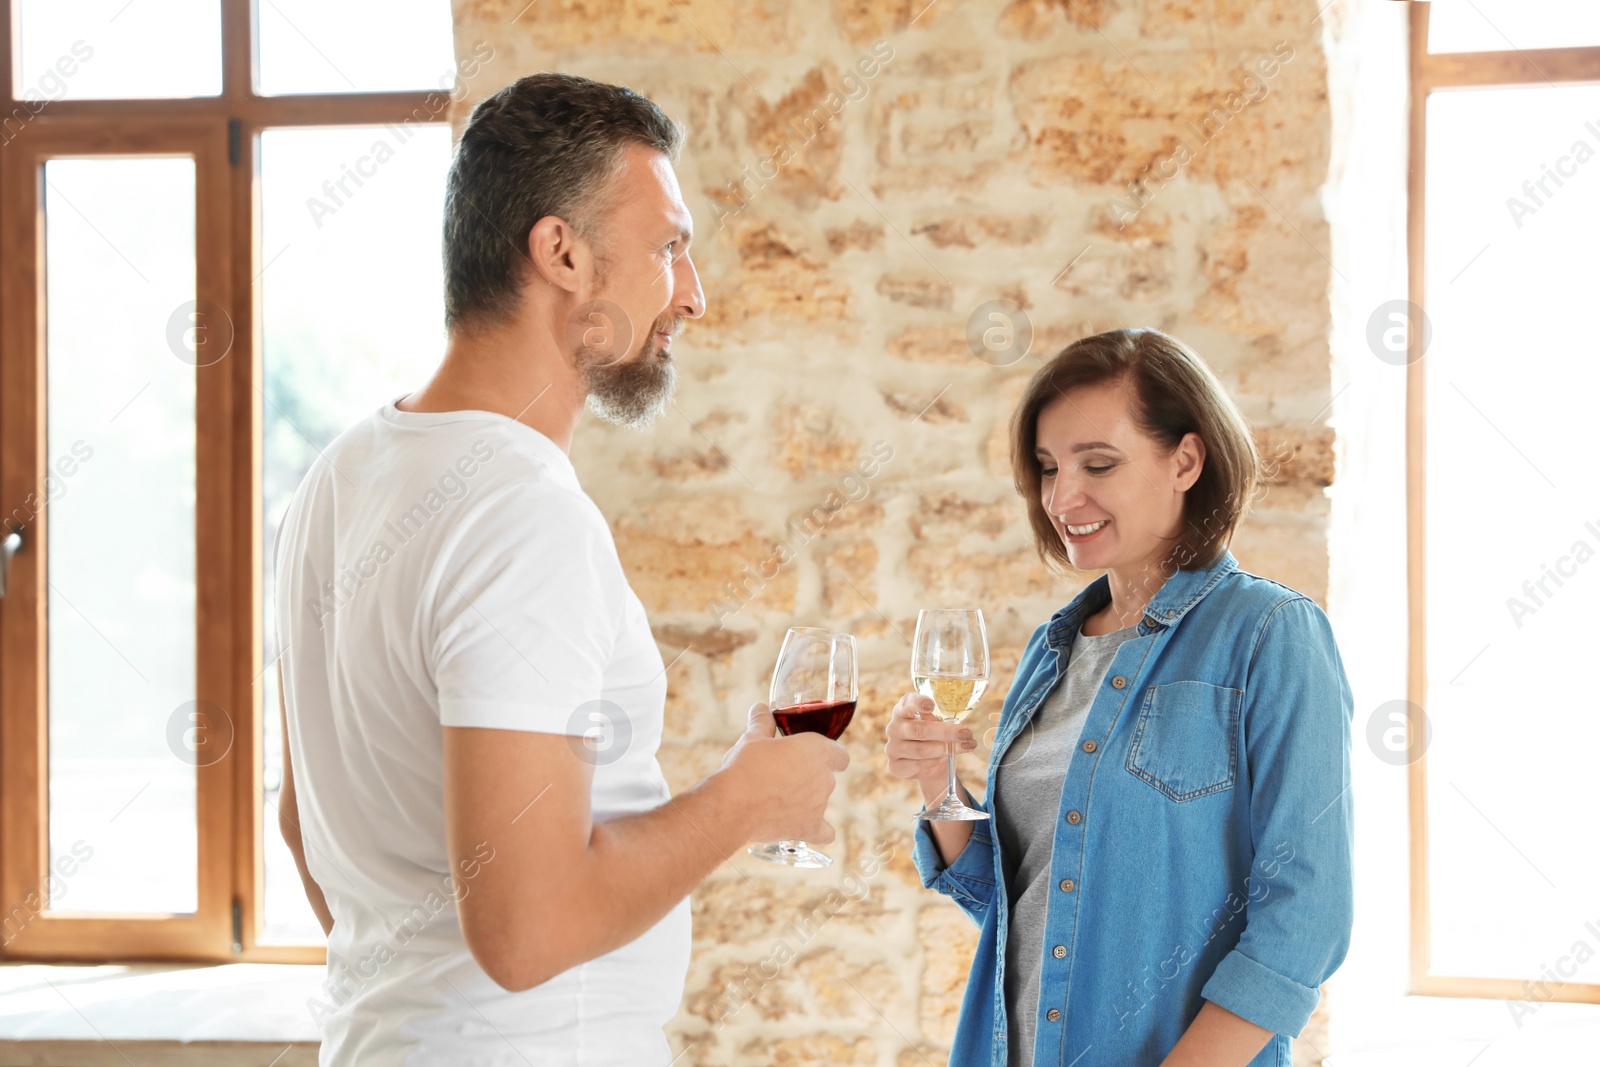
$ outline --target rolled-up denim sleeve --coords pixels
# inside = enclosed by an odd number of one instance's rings
[[[995,856],[990,820],[974,821],[971,838],[953,864],[945,867],[928,820],[919,820],[914,835],[913,859],[924,886],[950,896],[979,926],[995,896],[994,867]],[[977,807],[987,810],[987,799]]]
[[[1320,987],[1342,964],[1349,946],[1353,917],[1353,812],[1350,760],[1353,697],[1329,621],[1314,601],[1301,597],[1277,606],[1261,630],[1249,669],[1243,707],[1245,761],[1250,781],[1251,830],[1255,856],[1250,877],[1245,927],[1237,945],[1222,958],[1202,990],[1202,996],[1248,1021],[1279,1034],[1298,1035],[1316,1007]]]

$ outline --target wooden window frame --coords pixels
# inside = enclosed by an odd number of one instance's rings
[[[265,129],[449,121],[438,91],[262,96],[257,91],[257,0],[221,0],[222,93],[214,98],[50,101],[0,151],[0,460],[0,504],[6,515],[42,483],[46,472],[42,165],[47,158],[140,154],[191,155],[196,167],[196,298],[226,309],[235,332],[228,356],[196,371],[196,697],[232,711],[235,739],[225,758],[197,770],[198,906],[194,915],[140,915],[37,912],[0,950],[0,960],[174,960],[321,963],[322,946],[264,943],[264,864],[260,746],[264,709],[261,458],[262,408],[260,136]],[[0,905],[6,914],[39,892],[47,874],[46,534],[49,509],[41,508],[27,526],[0,605]],[[0,119],[18,109],[19,17],[17,0],[0,0]]]
[[[1410,6],[1410,83],[1408,212],[1407,227],[1410,301],[1426,311],[1425,245],[1426,109],[1432,92],[1487,87],[1600,84],[1600,46],[1465,53],[1428,53],[1429,3],[1412,2]],[[1524,980],[1434,973],[1431,960],[1431,940],[1427,782],[1427,759],[1418,730],[1410,729],[1409,737],[1408,814],[1410,838],[1410,918],[1409,991],[1416,995],[1518,1000],[1527,997]],[[1426,380],[1422,329],[1412,329],[1409,337],[1406,397],[1408,616],[1408,697],[1414,707],[1426,708],[1425,457]],[[1554,985],[1545,1000],[1600,1004],[1600,984],[1568,982]]]

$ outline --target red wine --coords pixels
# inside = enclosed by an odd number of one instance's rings
[[[784,708],[771,709],[779,732],[785,735],[807,732],[821,733],[831,740],[837,740],[851,721],[856,705],[856,700],[804,703]]]

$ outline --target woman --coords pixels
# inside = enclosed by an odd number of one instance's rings
[[[1291,1045],[1346,952],[1352,921],[1350,751],[1352,697],[1328,620],[1313,601],[1278,583],[1242,571],[1226,545],[1259,483],[1260,463],[1246,423],[1206,365],[1184,344],[1155,330],[1116,330],[1072,343],[1034,376],[1012,422],[1012,461],[1044,561],[1102,574],[1032,634],[1004,703],[981,806],[991,821],[921,821],[914,855],[925,885],[951,896],[982,927],[949,1062],[966,1067],[1287,1066]],[[976,748],[970,729],[936,720],[930,701],[913,693],[898,701],[886,732],[891,773],[919,783],[930,808],[944,795],[946,744]]]

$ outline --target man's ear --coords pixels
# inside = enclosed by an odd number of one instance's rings
[[[534,269],[542,278],[558,288],[574,293],[578,291],[591,254],[586,242],[581,240],[572,226],[559,216],[547,215],[538,220],[528,234],[526,253]]]

